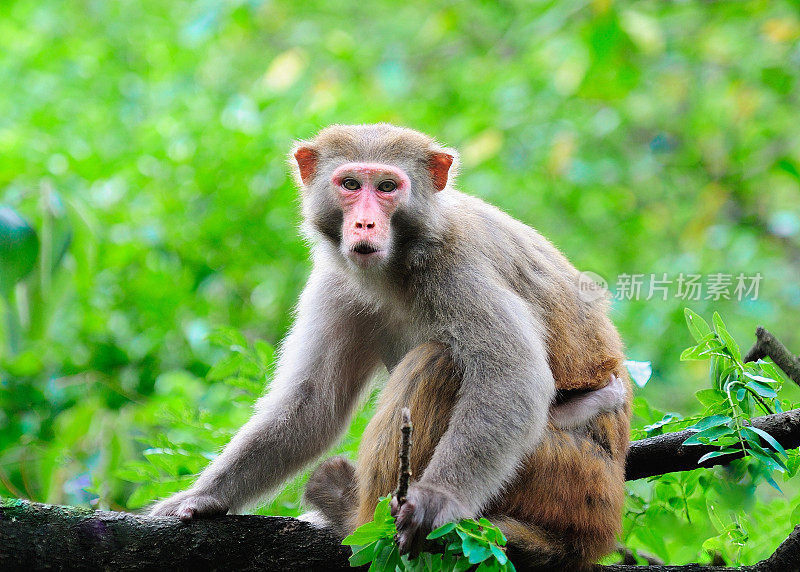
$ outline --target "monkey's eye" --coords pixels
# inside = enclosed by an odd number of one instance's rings
[[[342,187],[348,190],[356,190],[360,189],[361,185],[356,179],[352,178],[345,178],[341,183]]]
[[[397,188],[397,184],[395,182],[388,180],[382,182],[377,186],[377,190],[384,193],[389,193],[393,191]]]

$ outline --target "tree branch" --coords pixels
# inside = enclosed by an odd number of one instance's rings
[[[194,520],[185,524],[176,517],[155,517],[6,500],[0,503],[0,570],[78,569],[127,571],[132,570],[242,570],[246,571],[283,570],[315,570],[324,571],[349,570],[349,548],[342,546],[334,535],[305,522],[292,518],[246,515]]]
[[[727,455],[713,458],[701,464],[697,462],[704,454],[719,449],[715,446],[693,445],[683,446],[683,442],[696,432],[688,430],[660,435],[632,442],[628,452],[626,467],[626,480],[632,480],[674,472],[729,463],[733,460],[744,456],[741,451]],[[752,425],[767,432],[777,440],[785,449],[800,447],[800,408],[786,412],[754,418]]]
[[[734,567],[695,564],[679,565],[646,565],[642,566],[610,565],[606,566],[598,565],[594,566],[594,572],[740,572],[800,572],[800,525],[798,525],[781,544],[770,557],[750,566]]]
[[[352,570],[348,562],[349,550],[341,545],[335,536],[306,522],[291,518],[248,515],[200,519],[185,523],[176,517],[148,517],[123,513],[39,504],[19,500],[0,503],[0,570],[82,569],[126,571],[148,569],[166,569],[179,571],[212,570],[303,570],[333,572]],[[753,566],[737,568],[691,564],[681,566],[649,565],[643,566],[595,565],[594,572],[712,572],[735,571],[760,572],[797,572],[800,561],[800,527],[799,525],[769,558]],[[520,572],[530,569],[518,566]]]
[[[756,341],[752,347],[744,357],[745,362],[756,361],[765,357],[770,357],[777,366],[790,378],[800,386],[800,357],[794,355],[776,338],[762,326],[758,326],[756,332]]]

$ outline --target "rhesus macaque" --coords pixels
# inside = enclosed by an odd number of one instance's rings
[[[313,270],[298,304],[296,322],[284,342],[271,390],[258,402],[253,416],[189,489],[157,504],[150,514],[180,516],[183,520],[238,511],[280,485],[286,478],[325,452],[342,432],[374,372],[383,364],[391,374],[374,416],[363,435],[356,468],[342,458],[325,461],[310,478],[306,498],[341,536],[370,519],[379,496],[393,492],[397,481],[401,409],[409,406],[415,427],[411,466],[414,476],[405,504],[396,512],[400,551],[416,553],[430,529],[460,518],[486,516],[502,528],[513,545],[512,560],[549,566],[582,566],[613,548],[620,526],[630,411],[630,385],[623,367],[623,344],[607,316],[607,300],[586,300],[579,296],[579,273],[554,246],[534,230],[493,207],[452,187],[458,155],[422,133],[385,124],[329,127],[293,150],[307,234],[313,241]]]

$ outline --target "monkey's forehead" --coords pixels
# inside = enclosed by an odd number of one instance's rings
[[[393,158],[416,157],[425,157],[438,146],[434,139],[418,131],[385,123],[376,124],[348,125],[333,125],[323,129],[310,143],[323,155],[344,157],[352,161],[361,160],[368,161],[385,160]]]

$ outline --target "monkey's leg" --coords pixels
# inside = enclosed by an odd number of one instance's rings
[[[583,429],[570,431],[548,430],[538,448],[529,458],[515,479],[486,511],[486,515],[504,531],[513,547],[510,553],[517,563],[549,567],[555,570],[580,569],[613,549],[621,523],[621,515],[625,497],[624,478],[624,463],[628,440],[629,415],[627,407],[621,411],[602,414]]]
[[[400,430],[403,407],[409,407],[414,428],[409,460],[413,478],[418,479],[429,462],[436,446],[447,429],[462,377],[454,363],[449,346],[436,342],[429,342],[412,349],[394,369],[380,398],[375,414],[364,431],[359,449],[356,476],[358,483],[358,508],[354,527],[372,520],[374,509],[379,497],[386,496],[394,491],[397,485],[399,469]]]
[[[536,451],[528,458],[518,474],[482,514],[498,524],[514,546],[511,551],[519,562],[548,566],[555,570],[576,569],[612,549],[620,526],[622,505],[624,501],[624,462],[628,439],[629,411],[624,406],[620,411],[602,413],[583,427],[564,432],[550,426]],[[382,395],[375,415],[368,425],[362,438],[356,470],[358,509],[350,529],[371,520],[378,498],[394,491],[398,479],[401,414],[402,407],[409,407],[414,425],[410,463],[414,477],[419,478],[430,460],[436,446],[447,429],[453,406],[457,400],[461,376],[453,361],[449,348],[439,343],[426,343],[412,350],[393,371]]]
[[[447,427],[450,412],[460,380],[456,375],[451,354],[447,347],[438,343],[427,343],[412,350],[394,370],[382,394],[375,414],[362,435],[357,473],[349,461],[341,457],[326,460],[310,476],[303,499],[319,511],[326,521],[326,525],[343,538],[359,525],[372,520],[374,509],[379,497],[388,495],[396,489],[399,469],[399,445],[402,408],[410,405],[415,428],[410,463],[413,474],[419,476],[433,454],[433,450]]]

